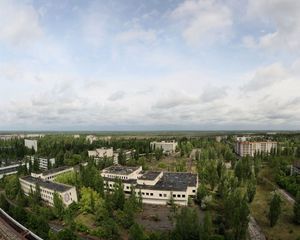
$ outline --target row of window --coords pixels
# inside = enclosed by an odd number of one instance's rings
[[[111,178],[117,178],[125,180],[129,179],[128,178],[127,176],[120,176],[112,175],[108,174],[107,176],[106,174],[106,177]]]

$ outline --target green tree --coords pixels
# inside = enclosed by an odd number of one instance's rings
[[[250,204],[253,200],[256,192],[256,183],[255,179],[251,179],[253,180],[248,181],[247,188],[247,195],[248,201]]]
[[[1,193],[0,198],[0,208],[2,208],[5,212],[9,211],[9,209],[10,205],[5,196],[3,193]]]
[[[270,206],[268,216],[270,222],[270,226],[272,227],[275,226],[278,220],[281,213],[281,201],[282,203],[280,196],[276,193],[275,193],[270,203]]]
[[[62,220],[62,219],[64,215],[64,205],[60,195],[56,192],[54,192],[53,197],[53,201],[54,207],[53,209],[55,216],[61,220]]]
[[[300,191],[297,192],[299,193],[297,193],[295,201],[293,211],[294,209],[294,220],[296,224],[300,224]]]
[[[127,239],[132,240],[142,240],[146,239],[143,229],[140,225],[135,223],[135,224],[132,225],[129,230],[129,238]]]

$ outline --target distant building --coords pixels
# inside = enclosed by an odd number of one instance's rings
[[[258,142],[241,141],[237,141],[239,142],[236,142],[235,150],[238,155],[243,157],[248,156],[254,157],[255,153],[270,153],[272,149],[277,149],[277,142],[270,141]]]
[[[135,150],[134,149],[130,150],[129,150],[118,149],[114,151],[114,157],[113,155],[114,164],[118,164],[119,155],[122,153],[124,156],[126,161],[127,161],[133,158],[133,156],[135,152]]]
[[[163,151],[163,153],[174,153],[176,150],[176,148],[178,144],[174,139],[173,141],[161,141],[159,142],[155,141],[150,143],[150,147],[154,150],[155,149],[162,149]]]
[[[73,172],[74,170],[75,172],[74,167],[66,166],[60,166],[62,167],[55,168],[45,171],[41,173],[31,173],[31,176],[45,180],[50,181],[54,181],[55,177],[59,176],[60,175],[69,172]]]
[[[89,135],[87,136],[86,137],[86,141],[90,142],[88,143],[93,143],[93,142],[98,140],[99,139],[95,136],[93,135]]]
[[[73,134],[73,138],[77,139],[81,137],[80,136],[79,134],[75,134],[74,136]]]
[[[25,144],[25,147],[30,148],[28,149],[32,149],[32,147],[35,151],[36,153],[38,149],[38,147],[37,140],[26,139],[24,140]]]
[[[168,204],[171,198],[173,199],[175,204],[184,205],[188,205],[188,197],[195,197],[198,186],[198,178],[197,174],[187,173],[159,172],[150,171],[142,172],[142,167],[128,167],[117,165],[119,166],[112,166],[102,170],[101,175],[105,182],[106,190],[113,190],[116,182],[122,180],[124,191],[127,195],[131,193],[131,188],[134,187],[136,195],[142,194],[143,203],[164,205]]]
[[[22,190],[24,191],[25,195],[29,195],[31,192],[35,192],[36,190],[36,186],[39,185],[41,192],[41,199],[47,203],[48,205],[53,206],[53,196],[56,191],[59,195],[60,195],[63,202],[66,206],[70,205],[73,202],[77,202],[78,200],[77,198],[76,187],[67,185],[44,180],[40,178],[36,178],[31,176],[24,176],[26,177],[21,177],[19,178]]]
[[[102,158],[106,157],[108,158],[112,158],[114,154],[113,152],[113,148],[106,148],[102,147],[104,148],[99,148],[95,150],[89,151],[88,152],[88,156],[94,158]]]

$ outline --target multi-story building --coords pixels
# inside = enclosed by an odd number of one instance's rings
[[[133,158],[133,156],[135,152],[135,150],[134,149],[130,150],[128,150],[118,149],[114,151],[114,157],[113,155],[114,164],[118,164],[119,155],[122,154],[123,154],[124,157],[126,161],[127,161]]]
[[[66,166],[60,166],[62,167],[55,168],[45,171],[41,173],[31,173],[31,177],[32,176],[36,178],[39,178],[43,180],[52,181],[54,181],[55,177],[59,176],[60,175],[69,172],[73,172],[74,170],[75,172],[74,167]]]
[[[237,141],[239,142],[236,142],[235,150],[238,155],[243,157],[245,156],[249,156],[253,157],[255,154],[256,153],[270,153],[272,149],[277,149],[277,142],[270,141],[258,142],[241,141]]]
[[[159,142],[155,141],[150,143],[151,150],[152,149],[162,149],[163,151],[163,153],[174,153],[176,150],[176,148],[178,144],[175,140],[171,141],[163,141]]]
[[[53,196],[55,192],[56,192],[60,195],[62,200],[66,207],[67,206],[69,205],[73,202],[78,202],[76,188],[73,186],[71,186],[54,182],[44,180],[40,178],[36,178],[31,176],[26,176],[24,177],[20,177],[19,179],[21,186],[22,190],[24,191],[25,195],[29,195],[32,192],[36,192],[36,188],[37,184],[40,187],[41,199],[47,203],[48,205],[53,206]]]
[[[101,147],[103,148],[99,148],[95,150],[89,151],[88,152],[88,156],[94,158],[105,158],[103,157],[112,158],[114,155],[113,148],[107,148]]]
[[[15,164],[14,164],[6,166],[0,167],[0,179],[2,179],[4,175],[5,176],[17,173],[20,166],[23,166],[27,163],[17,163]],[[28,168],[28,164],[27,164],[27,168]]]
[[[173,199],[175,204],[184,205],[188,205],[188,198],[196,196],[196,192],[198,187],[198,178],[197,174],[187,173],[159,172],[150,171],[142,172],[142,167],[126,167],[118,165],[109,167],[103,170],[101,174],[106,184],[106,190],[113,190],[117,181],[122,181],[124,191],[127,195],[134,189],[136,195],[142,195],[143,203],[152,204],[157,204],[164,205],[168,204],[171,199]]]
[[[34,151],[37,152],[38,146],[37,140],[25,139],[24,138],[25,146],[26,147],[30,149],[34,148],[32,149],[36,150]]]
[[[40,171],[41,170],[48,170],[48,168],[54,166],[55,162],[56,162],[55,158],[36,157],[34,156],[26,156],[26,158],[32,162],[32,165],[36,159],[36,161],[38,161]]]

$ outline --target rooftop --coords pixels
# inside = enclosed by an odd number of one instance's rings
[[[197,174],[187,173],[177,173],[165,172],[162,177],[154,186],[146,185],[137,185],[137,188],[143,188],[157,190],[178,191],[186,191],[187,187],[192,186],[190,187],[196,186],[197,182]]]
[[[158,177],[161,172],[150,171],[146,171],[148,172],[143,173],[143,175],[139,177],[138,178],[138,179],[145,180],[154,180]]]
[[[61,167],[50,169],[43,172],[42,173],[43,176],[49,175],[59,172],[64,171],[64,170],[73,168],[74,167],[66,166],[61,166]]]
[[[104,173],[108,173],[122,175],[128,175],[134,172],[140,168],[138,167],[132,167],[116,165],[117,166],[111,166],[107,168],[106,167],[103,171]]]
[[[39,186],[45,188],[58,192],[64,192],[74,187],[67,185],[53,182],[47,181],[45,181],[39,178],[35,178],[31,176],[27,176],[19,178],[22,179],[30,183],[37,184],[41,185]]]

